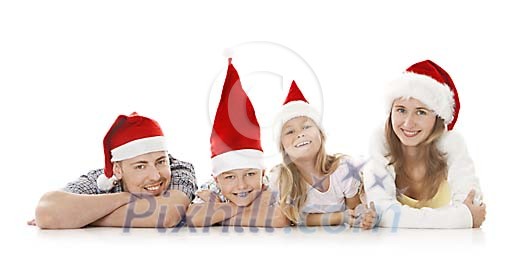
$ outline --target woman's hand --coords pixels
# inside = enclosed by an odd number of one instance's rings
[[[473,222],[473,228],[479,228],[485,220],[486,214],[486,206],[483,202],[479,205],[474,204],[475,192],[473,189],[472,191],[470,191],[467,197],[463,203],[468,207],[471,213]]]

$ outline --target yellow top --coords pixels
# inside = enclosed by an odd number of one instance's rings
[[[447,181],[446,181],[441,184],[436,194],[432,199],[422,202],[421,205],[418,205],[419,201],[409,197],[403,194],[400,194],[396,197],[401,204],[409,206],[413,208],[421,208],[425,207],[434,208],[438,208],[443,207],[449,204],[451,200],[450,188]]]

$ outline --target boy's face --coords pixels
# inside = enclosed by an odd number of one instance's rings
[[[122,179],[123,186],[125,191],[135,194],[148,194],[154,196],[158,196],[168,188],[171,178],[171,173],[169,159],[166,152],[160,151],[145,154],[118,162],[114,163],[114,172],[118,179]]]
[[[218,177],[214,177],[223,195],[230,201],[238,206],[248,206],[253,202],[260,192],[262,188],[262,179],[264,172],[263,170],[252,168],[246,169],[237,169],[221,173]]]

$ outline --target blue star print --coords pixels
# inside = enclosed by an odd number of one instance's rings
[[[369,188],[371,189],[375,187],[376,186],[378,186],[384,190],[385,190],[384,184],[384,180],[386,177],[386,175],[381,178],[379,177],[375,174],[374,175],[375,181],[371,187]]]
[[[346,176],[342,179],[342,181],[346,181],[347,179],[352,178],[356,180],[359,180],[360,178],[360,172],[366,163],[366,161],[361,164],[357,166],[355,166],[350,162],[346,162],[346,164],[348,168],[348,172]]]

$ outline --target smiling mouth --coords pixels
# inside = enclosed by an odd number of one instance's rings
[[[420,133],[422,131],[410,131],[403,129],[401,129],[405,136],[410,138],[414,137]]]
[[[242,198],[246,198],[252,191],[242,191],[244,192],[231,193],[235,196]]]
[[[160,183],[156,183],[151,185],[144,186],[144,189],[149,192],[155,192],[161,189],[162,185],[163,182],[158,182]]]
[[[299,148],[310,144],[313,142],[311,141],[306,141],[302,142],[294,146],[295,148]]]

